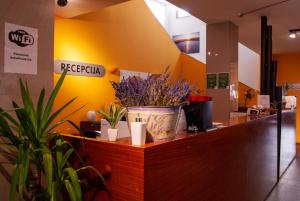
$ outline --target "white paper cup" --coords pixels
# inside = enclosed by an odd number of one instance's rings
[[[132,122],[130,123],[131,131],[131,139],[132,145],[140,146],[145,144],[146,136],[146,123],[144,122]]]

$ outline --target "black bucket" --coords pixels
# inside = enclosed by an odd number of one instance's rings
[[[189,99],[190,104],[186,106],[183,107],[185,113],[187,124],[187,131],[190,132],[195,132],[200,131],[202,132],[212,128],[212,108],[213,104],[212,102],[212,98],[207,96],[190,96]]]

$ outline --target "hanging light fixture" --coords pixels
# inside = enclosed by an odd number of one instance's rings
[[[300,29],[293,29],[289,30],[289,37],[293,39],[297,37],[297,32],[300,32]]]
[[[66,0],[57,0],[57,2],[58,6],[63,7],[67,5],[68,1]]]

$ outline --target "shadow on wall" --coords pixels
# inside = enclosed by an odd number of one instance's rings
[[[238,95],[238,104],[239,108],[250,107],[257,105],[257,94],[258,96],[260,92],[252,88],[241,82],[239,82]],[[245,102],[246,93],[248,92],[249,95],[251,92],[251,98],[248,96],[247,100]]]

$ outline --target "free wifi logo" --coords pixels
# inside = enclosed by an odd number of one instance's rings
[[[15,30],[17,31],[13,31],[9,32],[9,40],[17,45],[21,47],[25,47],[29,45],[33,45],[34,43],[34,37],[26,32],[27,31],[21,30]]]

